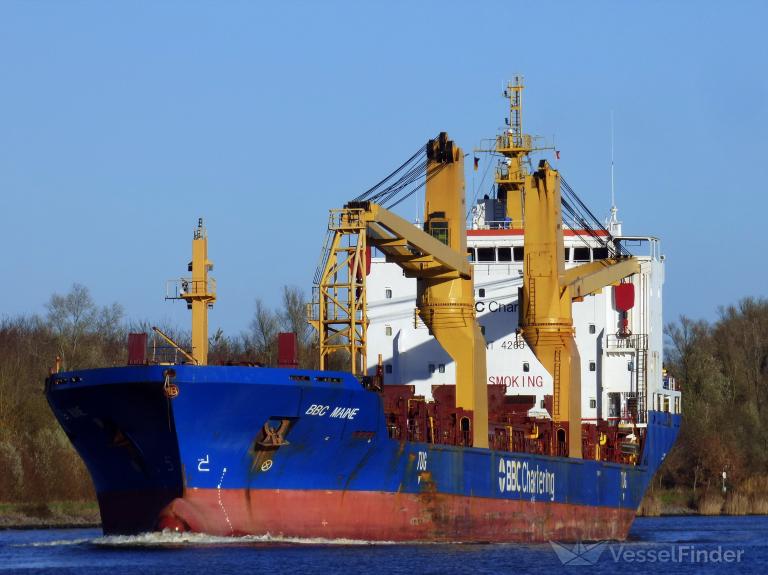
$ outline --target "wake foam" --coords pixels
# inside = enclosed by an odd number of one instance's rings
[[[169,530],[165,530],[161,532],[149,532],[136,535],[124,536],[119,535],[107,536],[85,541],[92,545],[108,547],[157,547],[198,546],[271,545],[315,545],[319,546],[336,545],[390,545],[396,543],[392,541],[374,541],[351,539],[301,538],[267,534],[263,535],[229,536],[217,536],[189,532],[181,533]]]
[[[10,545],[13,547],[51,547],[64,546],[81,545],[89,543],[94,540],[86,538],[80,538],[76,539],[67,539],[48,541],[26,543]]]

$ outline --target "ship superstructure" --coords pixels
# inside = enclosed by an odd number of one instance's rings
[[[581,357],[582,415],[584,421],[609,420],[644,425],[647,409],[680,414],[680,393],[673,378],[663,370],[663,325],[661,311],[661,293],[664,275],[664,263],[658,239],[648,236],[618,237],[637,254],[641,271],[630,280],[635,293],[634,305],[626,311],[617,309],[615,286],[609,286],[573,305],[575,336]],[[504,386],[506,395],[531,396],[530,416],[552,418],[546,404],[552,393],[552,378],[518,332],[519,291],[522,287],[523,231],[477,218],[468,234],[468,253],[474,272],[475,307],[486,344],[488,384]],[[382,356],[385,383],[407,383],[415,386],[415,394],[431,402],[433,386],[451,384],[455,379],[454,366],[450,357],[430,335],[427,328],[414,313],[415,285],[395,264],[387,263],[384,257],[373,255],[368,282],[368,327],[369,374],[378,370],[378,353]],[[605,249],[586,234],[565,230],[566,269],[605,257]]]

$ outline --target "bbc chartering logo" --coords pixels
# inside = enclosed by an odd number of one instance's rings
[[[552,547],[562,564],[568,566],[589,566],[596,565],[607,549],[610,553],[606,557],[616,563],[622,562],[633,563],[681,563],[700,564],[741,563],[744,553],[744,549],[725,549],[721,546],[703,548],[699,546],[688,544],[684,545],[676,544],[661,546],[628,546],[624,544],[617,544],[609,545],[607,541],[585,544],[581,542],[571,545],[550,541]]]

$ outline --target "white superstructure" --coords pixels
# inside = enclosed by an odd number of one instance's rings
[[[680,412],[680,396],[673,379],[665,376],[662,363],[663,353],[662,289],[664,279],[664,263],[658,239],[651,237],[619,237],[621,244],[639,258],[641,272],[628,279],[634,284],[635,304],[627,314],[627,327],[622,335],[622,316],[615,306],[613,285],[574,303],[573,315],[576,340],[581,360],[582,418],[586,421],[600,419],[635,419],[642,424],[647,410]],[[552,378],[516,332],[518,325],[518,291],[522,286],[523,232],[502,222],[486,222],[481,208],[476,210],[468,236],[468,258],[473,262],[476,309],[487,343],[487,371],[489,384],[505,384],[507,394],[536,396],[536,403],[529,415],[546,416],[545,396],[552,396]],[[402,268],[374,254],[368,284],[368,371],[374,374],[380,353],[384,366],[384,383],[414,385],[416,394],[431,400],[433,385],[454,384],[455,378],[454,363],[415,315],[416,280],[404,277]],[[566,267],[608,257],[607,249],[589,235],[575,230],[565,230]],[[620,234],[620,224],[612,221],[611,232]]]

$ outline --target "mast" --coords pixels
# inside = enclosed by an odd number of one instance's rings
[[[614,113],[611,109],[610,121],[611,133],[611,202],[610,213],[607,225],[609,231],[612,236],[620,236],[622,232],[621,229],[621,221],[619,221],[617,216],[618,210],[616,205],[615,196],[614,163]]]
[[[523,205],[523,192],[525,184],[526,170],[525,161],[532,149],[532,140],[530,136],[523,133],[522,117],[522,93],[524,88],[522,75],[517,75],[508,83],[503,95],[509,99],[509,116],[507,120],[508,129],[497,137],[496,147],[495,151],[505,157],[497,171],[496,178],[498,199],[506,202],[505,214],[509,222],[510,227],[519,229],[523,227],[524,212]]]
[[[188,271],[192,272],[191,278],[182,280],[182,288],[179,293],[180,298],[187,302],[187,306],[192,312],[192,355],[198,365],[206,365],[208,360],[208,309],[212,307],[216,299],[214,280],[207,275],[213,268],[213,263],[207,259],[207,233],[203,225],[203,221],[201,217],[193,234],[192,251],[192,260],[188,265]]]

